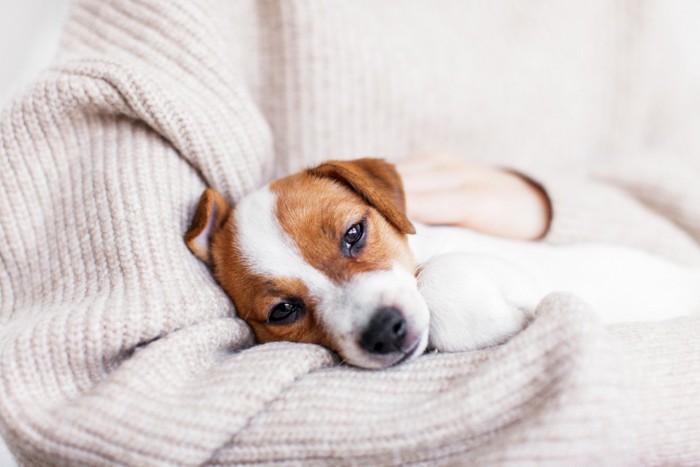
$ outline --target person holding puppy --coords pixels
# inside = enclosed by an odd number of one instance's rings
[[[182,242],[202,191],[212,187],[230,204],[274,179],[332,159],[382,157],[397,163],[405,181],[409,215],[422,222],[461,225],[494,235],[550,243],[606,242],[634,246],[680,262],[700,264],[700,204],[698,154],[700,147],[700,35],[698,2],[577,1],[467,2],[461,0],[313,1],[75,0],[54,66],[5,107],[0,120],[0,433],[22,465],[145,465],[277,463],[394,465],[403,464],[700,464],[700,338],[700,320],[694,317],[603,327],[588,305],[573,295],[555,294],[541,301],[529,326],[504,344],[475,352],[425,355],[394,369],[367,372],[347,367],[322,345],[285,343],[253,346],[253,335],[208,270]]]

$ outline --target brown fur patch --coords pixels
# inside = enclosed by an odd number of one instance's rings
[[[228,204],[225,200],[219,193],[209,187],[203,193],[200,198],[191,226],[185,236],[185,242],[189,249],[201,260],[208,264],[211,264],[210,244],[218,231],[225,222],[230,210]]]
[[[222,287],[226,291],[233,301],[239,316],[251,326],[258,342],[288,341],[320,344],[332,350],[338,350],[315,317],[316,301],[302,280],[294,278],[271,278],[254,274],[247,266],[236,239],[235,209],[230,215],[222,229],[214,239],[212,250],[215,275]],[[272,324],[267,322],[268,314],[271,308],[286,298],[299,298],[304,302],[306,310],[302,318],[291,324]]]
[[[369,205],[355,192],[334,180],[319,177],[303,172],[273,183],[270,188],[277,196],[276,214],[282,228],[295,241],[305,260],[313,267],[322,272],[337,284],[342,284],[357,274],[377,270],[390,270],[396,261],[409,269],[413,268],[413,260],[405,236],[400,233],[375,209]],[[346,230],[364,218],[366,219],[366,243],[358,257],[344,257],[341,252],[341,243]]]
[[[373,207],[401,232],[411,234],[415,233],[415,229],[406,215],[405,197],[402,180],[394,165],[389,163],[382,159],[370,158],[364,158],[347,161],[334,160],[325,162],[314,168],[307,170],[308,173],[317,177],[335,180],[349,188],[357,194],[367,203]]]

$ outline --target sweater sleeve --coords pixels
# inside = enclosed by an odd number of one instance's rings
[[[584,175],[570,171],[545,168],[540,170],[530,168],[526,176],[541,187],[545,191],[551,206],[552,216],[548,230],[543,240],[552,243],[594,242],[617,243],[644,249],[683,262],[700,263],[700,250],[697,242],[700,237],[700,226],[696,221],[700,216],[699,205],[700,195],[695,187],[692,165],[679,161],[675,164],[669,163],[669,159],[656,159],[631,158],[623,163],[610,164],[604,169],[600,168],[594,173]]]
[[[649,330],[634,324],[612,335],[576,297],[555,294],[542,302],[531,325],[507,344],[477,352],[429,355],[387,371],[369,372],[338,365],[332,353],[320,346],[285,343],[251,346],[251,334],[205,266],[187,251],[182,238],[202,189],[209,184],[234,200],[273,173],[273,144],[268,125],[233,68],[212,19],[231,14],[226,2],[171,0],[78,0],[65,34],[63,64],[45,75],[0,115],[0,433],[23,465],[185,465],[267,463],[400,465],[405,463],[458,464],[696,463],[700,407],[692,389],[698,385],[698,320],[673,322],[655,330],[652,341],[639,337]],[[665,421],[663,438],[651,444],[657,422]],[[303,2],[269,2],[298,8]],[[258,1],[247,4],[257,12]]]
[[[675,2],[671,4],[650,3],[643,6],[645,21],[627,29],[626,38],[615,51],[617,64],[612,75],[614,99],[608,115],[601,115],[608,123],[599,141],[597,154],[588,154],[587,161],[575,167],[517,167],[527,176],[544,188],[551,203],[553,217],[545,241],[556,243],[587,241],[617,242],[649,250],[677,260],[698,264],[700,233],[698,179],[700,172],[697,154],[700,147],[700,61],[696,50],[700,35],[685,2]]]
[[[582,241],[617,242],[649,250],[680,261],[698,264],[700,257],[700,205],[698,149],[700,145],[700,63],[695,49],[700,39],[700,33],[683,1],[668,4],[650,3],[644,6],[644,24],[629,29],[627,41],[616,53],[615,97],[607,130],[598,155],[591,154],[587,164],[575,167],[524,168],[523,172],[541,185],[549,197],[553,213],[552,222],[544,240],[556,243]]]
[[[270,370],[266,395],[248,393],[244,386],[261,368],[254,364],[242,372],[229,366],[230,358],[257,361],[234,353],[251,345],[251,330],[236,317],[230,301],[216,285],[206,267],[189,253],[182,240],[199,195],[208,184],[233,201],[271,176],[272,144],[268,127],[217,41],[198,41],[212,28],[213,13],[184,2],[107,2],[87,0],[76,2],[65,30],[60,60],[2,112],[0,125],[0,432],[22,465],[201,464],[247,420],[245,414],[276,394],[308,365],[322,366],[329,361],[329,352],[315,347],[303,367]],[[175,24],[186,32],[170,35]]]

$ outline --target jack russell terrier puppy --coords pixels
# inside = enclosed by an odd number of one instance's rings
[[[586,300],[605,322],[666,319],[700,310],[700,272],[632,248],[608,245],[555,246],[542,243],[508,240],[483,235],[462,228],[418,226],[418,232],[406,216],[403,184],[394,166],[377,158],[348,161],[332,161],[275,181],[243,198],[233,209],[220,194],[209,188],[203,193],[185,240],[190,251],[213,268],[214,276],[233,301],[239,316],[251,326],[258,342],[289,341],[320,344],[338,353],[346,363],[365,368],[383,368],[412,358],[431,348],[443,351],[473,350],[501,343],[524,327],[540,300],[552,291],[571,291]]]

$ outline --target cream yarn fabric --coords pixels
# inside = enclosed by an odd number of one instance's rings
[[[689,262],[699,261],[698,101],[697,7],[694,2],[422,1],[292,1],[80,0],[74,5],[56,64],[2,112],[0,119],[0,432],[22,464],[31,465],[132,465],[290,463],[317,464],[494,463],[573,464],[696,464],[700,462],[700,320],[690,317],[662,323],[601,326],[590,309],[574,296],[555,293],[540,303],[534,323],[504,346],[473,353],[427,355],[415,362],[377,373],[342,367],[331,353],[317,346],[278,344],[251,347],[251,335],[206,270],[185,248],[182,238],[200,192],[209,184],[233,200],[272,177],[333,157],[383,156],[394,160],[415,151],[450,150],[476,160],[515,167],[541,182],[551,196],[555,215],[548,242],[600,240],[628,243]]]

